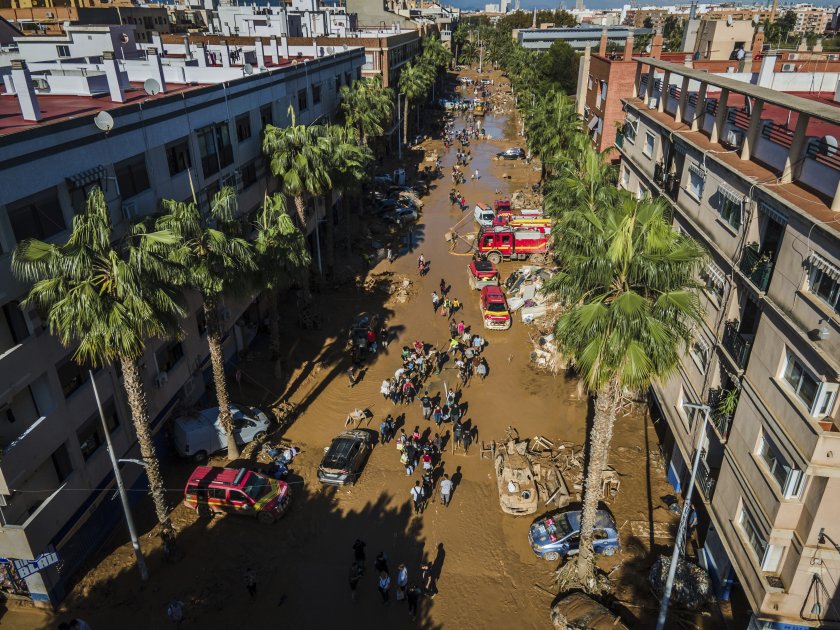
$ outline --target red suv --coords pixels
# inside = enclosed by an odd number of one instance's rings
[[[501,290],[498,286],[485,286],[481,291],[481,309],[485,328],[499,330],[505,330],[511,327],[511,316],[504,296]]]
[[[199,466],[190,474],[185,490],[185,505],[199,512],[205,510],[216,513],[229,513],[246,515],[256,517],[260,522],[271,523],[280,518],[288,508],[290,503],[290,490],[285,482],[269,478],[259,473],[243,468],[239,469],[203,466]]]

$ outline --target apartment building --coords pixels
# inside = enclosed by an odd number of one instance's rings
[[[796,15],[796,21],[793,30],[794,33],[801,34],[813,33],[821,36],[827,29],[831,21],[831,13],[825,9],[806,5],[802,8],[797,7],[793,9]]]
[[[623,99],[627,119],[616,144],[621,155],[620,185],[638,195],[660,197],[671,205],[674,227],[703,242],[710,258],[700,277],[705,318],[675,375],[651,387],[669,479],[683,491],[696,449],[702,454],[694,502],[698,515],[699,556],[711,572],[720,598],[727,598],[735,580],[740,584],[753,611],[750,629],[839,628],[840,548],[831,543],[840,539],[840,405],[837,400],[840,364],[840,161],[836,147],[840,129],[840,106],[833,91],[790,93],[656,59],[638,58],[634,92]],[[686,403],[706,405],[704,412],[685,408]]]
[[[163,56],[155,49],[142,50],[130,39],[131,49],[124,60],[110,51],[68,62],[15,60],[0,95],[0,318],[0,558],[30,560],[56,552],[59,563],[20,579],[7,564],[0,564],[0,572],[12,577],[13,589],[44,605],[56,604],[66,593],[71,579],[122,519],[119,502],[112,500],[114,480],[86,368],[71,361],[71,352],[50,335],[36,312],[19,308],[27,288],[11,274],[9,260],[17,242],[28,237],[61,242],[92,186],[101,186],[116,225],[159,209],[161,199],[196,199],[204,207],[223,184],[237,188],[239,214],[245,222],[275,188],[261,150],[261,134],[266,124],[287,125],[291,106],[299,123],[331,119],[337,107],[340,87],[360,78],[365,55],[360,47],[320,55],[314,46],[291,48],[285,57],[270,49],[250,75],[242,60],[211,65],[204,43],[196,43],[189,55]],[[190,313],[182,324],[186,334],[181,342],[152,342],[141,365],[159,452],[165,457],[168,445],[160,429],[180,403],[195,403],[211,381],[203,315],[197,297],[188,295]],[[140,457],[118,372],[110,365],[95,372],[117,457],[131,459]],[[228,360],[247,347],[262,319],[260,304],[252,298],[227,299],[219,311],[225,330],[224,352]],[[309,200],[310,215],[305,229],[316,257],[320,254],[325,221],[343,218],[335,199]],[[146,482],[140,467],[125,463],[123,471],[127,484],[141,489]],[[93,118],[105,111],[113,122],[105,124]],[[127,27],[111,27],[119,37]]]

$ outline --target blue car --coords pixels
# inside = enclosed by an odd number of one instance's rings
[[[529,531],[529,541],[535,554],[549,561],[555,561],[578,553],[581,511],[558,510],[543,515],[534,521]],[[620,549],[620,542],[615,522],[611,514],[602,508],[596,512],[594,539],[594,553],[610,556]]]

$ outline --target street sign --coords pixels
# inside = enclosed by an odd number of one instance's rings
[[[39,555],[33,560],[24,560],[14,559],[13,563],[18,576],[22,579],[27,577],[59,562],[58,556],[56,552],[51,552]]]

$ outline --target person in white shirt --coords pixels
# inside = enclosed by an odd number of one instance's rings
[[[441,499],[445,507],[448,507],[451,497],[453,483],[450,479],[448,474],[444,474],[444,477],[440,484]]]
[[[410,493],[414,504],[414,508],[415,514],[422,514],[423,502],[424,494],[422,486],[419,480],[415,482],[415,486],[411,488]]]

